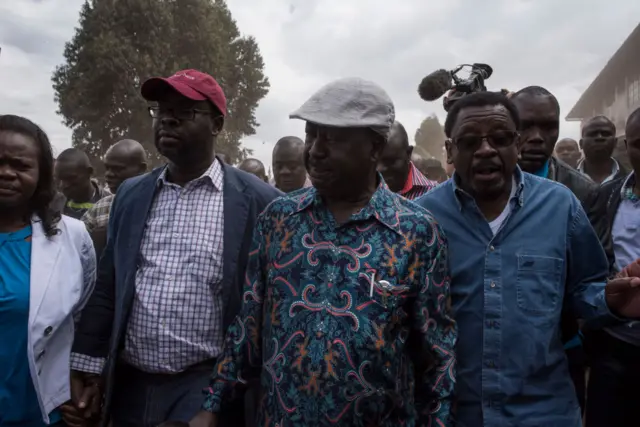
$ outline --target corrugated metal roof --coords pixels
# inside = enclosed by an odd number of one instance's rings
[[[613,97],[613,92],[612,88],[619,79],[624,77],[625,71],[630,65],[630,60],[636,60],[640,49],[640,24],[632,32],[609,60],[605,66],[579,99],[566,117],[566,120],[580,120],[591,116],[594,105],[600,105],[603,97],[608,96]]]

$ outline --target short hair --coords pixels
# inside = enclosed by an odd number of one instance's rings
[[[453,128],[461,110],[465,108],[493,106],[503,106],[508,112],[515,124],[517,129],[520,130],[520,120],[518,111],[512,101],[503,94],[498,92],[478,92],[463,97],[454,103],[448,113],[445,123],[444,129],[447,137],[451,138]]]
[[[433,158],[429,158],[427,159],[423,159],[423,163],[422,163],[425,168],[443,168],[442,164],[439,159]]]
[[[640,107],[636,109],[628,116],[626,123],[627,125],[640,118]]]
[[[510,97],[511,100],[515,100],[518,96],[522,95],[539,96],[543,96],[550,97],[559,114],[560,110],[560,106],[558,101],[556,97],[549,91],[545,88],[540,86],[528,86],[512,94]]]
[[[389,133],[389,137],[390,137],[392,133],[397,133],[399,135],[401,144],[408,148],[410,144],[408,134],[404,126],[399,121],[395,121],[392,125]]]
[[[581,127],[581,136],[584,136],[584,129],[593,122],[600,121],[604,122],[613,129],[615,135],[616,131],[616,127],[612,120],[611,120],[607,117],[604,115],[597,115],[592,117],[585,121]]]
[[[301,138],[294,136],[286,136],[279,139],[274,146],[273,153],[274,155],[278,148],[283,147],[294,147],[299,148],[304,147],[304,142]]]
[[[39,217],[46,236],[50,238],[58,233],[57,225],[61,217],[59,212],[54,209],[54,200],[56,193],[53,176],[54,162],[52,148],[47,135],[39,126],[26,118],[13,115],[0,115],[0,132],[12,132],[30,138],[35,142],[39,149],[38,157],[39,177],[35,192],[29,202],[30,213],[35,213]]]
[[[56,160],[64,162],[73,162],[85,167],[92,167],[91,162],[88,156],[84,151],[77,148],[70,148],[62,151],[58,156]]]

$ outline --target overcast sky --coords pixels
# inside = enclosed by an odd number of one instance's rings
[[[254,155],[270,165],[272,145],[280,137],[288,134],[303,136],[304,124],[288,119],[288,115],[322,85],[338,77],[357,76],[375,81],[387,90],[395,103],[397,119],[404,123],[411,138],[423,118],[433,112],[444,118],[441,102],[427,103],[418,98],[416,88],[423,76],[437,68],[451,68],[462,62],[485,62],[493,66],[494,74],[486,85],[492,89],[516,89],[533,84],[547,87],[558,97],[564,117],[603,66],[640,20],[640,0],[537,0],[533,1],[501,0],[396,0],[227,0],[242,33],[256,37],[265,61],[272,89],[257,109],[258,134],[244,140],[244,145],[255,150]],[[70,130],[64,127],[56,111],[51,84],[51,74],[55,66],[61,63],[64,43],[73,36],[82,0],[0,0],[0,113],[24,114],[44,127],[58,152],[70,146]],[[561,136],[578,137],[578,124],[562,123]]]

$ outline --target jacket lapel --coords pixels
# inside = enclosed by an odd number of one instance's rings
[[[32,220],[31,270],[30,268],[30,292],[29,315],[29,324],[32,325],[41,306],[48,287],[49,287],[56,263],[61,250],[60,238],[56,235],[49,239],[45,234],[39,218],[35,217]],[[58,226],[64,226],[61,220]]]
[[[121,229],[128,229],[129,233],[128,247],[134,250],[136,255],[138,254],[146,223],[147,218],[156,194],[157,186],[157,179],[164,168],[157,168],[146,176],[145,178],[135,190],[134,197],[135,202],[127,205],[128,210],[120,220],[128,224],[128,227],[121,227]]]
[[[224,193],[223,197],[224,203],[223,264],[223,296],[226,308],[228,305],[231,291],[230,286],[235,282],[239,251],[243,243],[246,230],[246,224],[249,211],[250,197],[245,191],[245,185],[237,177],[237,171],[231,167],[224,165]]]

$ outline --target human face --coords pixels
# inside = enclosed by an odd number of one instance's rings
[[[390,190],[394,192],[398,192],[402,190],[407,180],[409,172],[411,153],[411,147],[407,147],[406,144],[399,140],[400,136],[395,131],[390,134],[389,140],[385,146],[378,162],[377,169],[382,175]]]
[[[117,190],[123,181],[138,175],[144,172],[145,168],[136,158],[131,158],[126,151],[121,151],[114,149],[107,153],[104,160],[105,172],[105,179],[112,194],[115,194]]]
[[[449,159],[454,165],[456,173],[459,177],[462,188],[477,199],[492,200],[509,191],[512,178],[517,162],[518,151],[516,126],[505,107],[499,106],[468,107],[461,110],[452,131],[452,138],[447,143],[447,152]]]
[[[174,91],[168,91],[159,96],[156,115],[153,119],[153,125],[155,145],[159,153],[165,157],[173,164],[187,170],[201,165],[204,160],[208,161],[212,160],[214,149],[213,137],[218,134],[222,127],[222,118],[215,115],[219,114],[215,112],[207,101],[194,101],[187,98]]]
[[[521,150],[520,166],[525,172],[535,173],[542,169],[552,154],[559,136],[559,111],[550,96],[544,95],[533,95],[523,94],[516,97],[513,101],[517,108],[520,116],[521,126],[520,132]]]
[[[625,171],[631,171],[633,168],[630,161],[627,151],[627,147],[625,138],[619,137],[616,142],[616,145],[613,152],[612,156],[620,165]]]
[[[304,187],[306,179],[306,170],[304,164],[304,149],[293,146],[284,146],[276,148],[272,163],[275,183],[277,188],[286,193],[294,191]]]
[[[305,144],[305,164],[313,185],[321,195],[337,200],[345,200],[356,197],[365,192],[370,184],[370,177],[378,161],[382,145],[374,142],[373,131],[369,129],[355,128],[346,129],[321,126],[307,122],[305,130],[306,135]]]
[[[610,159],[616,144],[615,129],[610,123],[604,120],[593,120],[586,125],[583,129],[580,144],[586,159],[593,161],[602,161]]]
[[[55,177],[59,188],[66,198],[74,201],[81,202],[87,200],[83,200],[87,194],[87,190],[91,185],[92,168],[84,166],[78,162],[71,160],[62,161],[58,160],[55,164],[54,171]]]
[[[1,131],[0,136],[0,209],[27,209],[29,202],[35,193],[39,179],[39,149],[37,143],[32,138],[10,131]]]
[[[558,142],[555,147],[555,154],[557,158],[571,166],[571,167],[576,168],[581,155],[577,142],[573,140],[569,139],[565,139]]]
[[[636,182],[638,182],[640,174],[640,119],[636,119],[631,122],[628,122],[626,128],[626,144],[629,161],[636,175]]]

